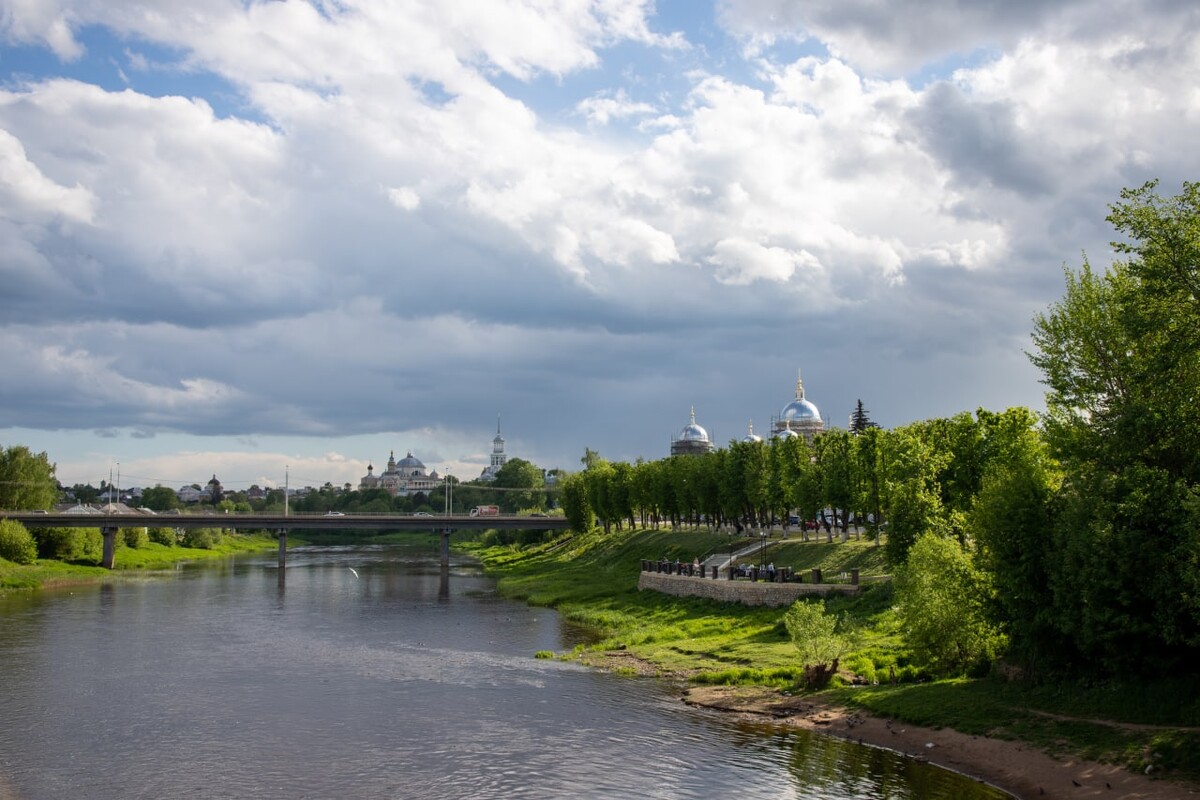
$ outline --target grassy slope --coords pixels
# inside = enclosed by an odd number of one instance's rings
[[[596,628],[604,638],[586,650],[623,649],[663,670],[703,681],[758,683],[790,688],[798,669],[797,654],[781,622],[783,610],[756,608],[635,591],[640,560],[664,557],[689,561],[694,557],[729,551],[730,538],[703,532],[637,531],[582,534],[528,549],[467,545],[499,579],[499,591],[506,596],[556,608],[569,620]],[[840,687],[827,692],[831,699],[916,724],[1026,741],[1053,753],[1073,753],[1092,760],[1117,762],[1141,770],[1148,762],[1177,776],[1200,781],[1200,681],[1193,675],[1149,685],[1127,686],[1030,685],[982,679]],[[907,661],[893,612],[889,585],[866,590],[860,598],[830,600],[830,610],[846,614],[862,626],[860,651],[842,664],[886,675],[888,665],[903,668]],[[829,574],[858,567],[866,577],[886,570],[880,552],[869,543],[852,540],[846,543],[777,543],[766,558],[801,571],[818,568]]]
[[[178,562],[220,558],[239,553],[270,551],[277,548],[278,542],[273,536],[261,535],[224,534],[219,545],[210,550],[181,547],[169,547],[152,542],[138,548],[118,547],[115,556],[115,567],[112,572],[97,565],[65,563],[60,561],[40,559],[31,565],[20,565],[0,559],[0,591],[14,589],[31,589],[69,583],[109,580],[117,573],[128,570],[145,570],[168,569]]]

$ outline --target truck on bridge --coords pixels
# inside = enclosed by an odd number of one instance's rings
[[[474,517],[499,516],[499,507],[496,505],[479,505],[470,510],[470,517]]]

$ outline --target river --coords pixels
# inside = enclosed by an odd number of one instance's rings
[[[588,636],[547,610],[504,601],[474,564],[457,558],[443,581],[434,551],[426,547],[299,548],[290,552],[283,586],[273,556],[182,566],[170,574],[0,598],[0,800],[174,798],[739,798],[903,798],[971,800],[1006,796],[968,779],[890,753],[808,733],[746,723],[682,705],[677,688],[651,679],[620,677],[554,659],[534,659],[537,650],[562,652]]]

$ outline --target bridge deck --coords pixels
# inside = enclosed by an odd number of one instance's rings
[[[308,530],[419,530],[440,531],[448,529],[498,529],[565,530],[569,525],[564,517],[436,515],[426,516],[379,514],[356,514],[334,515],[321,514],[279,515],[244,514],[137,514],[121,513],[71,514],[19,511],[0,511],[0,518],[21,522],[28,527],[119,528],[139,527],[218,528],[241,530],[269,529]]]

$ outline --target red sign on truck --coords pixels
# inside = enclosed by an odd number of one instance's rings
[[[499,516],[499,507],[495,505],[481,505],[473,508],[470,512],[470,517],[487,516]]]

